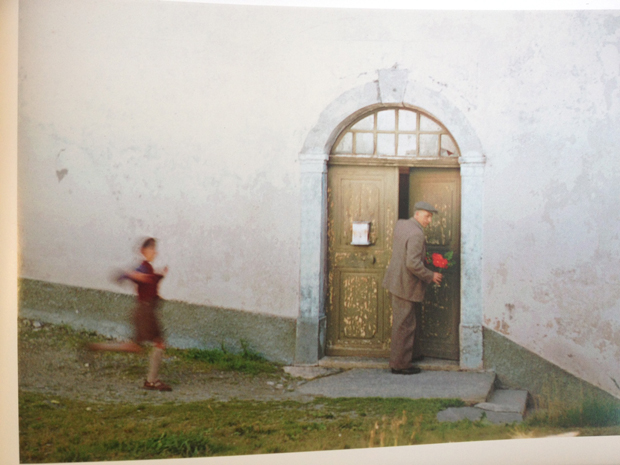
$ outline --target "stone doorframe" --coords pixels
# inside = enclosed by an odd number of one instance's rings
[[[471,370],[481,369],[483,364],[483,334],[482,330],[483,312],[482,274],[483,228],[483,177],[485,160],[480,143],[473,129],[461,111],[440,93],[428,89],[408,80],[408,70],[388,69],[378,71],[378,80],[347,91],[331,103],[321,114],[317,123],[309,133],[299,156],[301,172],[301,213],[300,304],[297,322],[295,365],[315,365],[325,352],[326,328],[325,301],[326,296],[327,208],[327,164],[332,146],[342,130],[367,111],[381,107],[393,107],[404,104],[422,109],[437,118],[450,132],[459,146],[461,153],[459,160],[461,177],[461,283],[460,368]]]

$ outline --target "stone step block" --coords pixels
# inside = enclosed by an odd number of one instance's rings
[[[438,421],[443,422],[447,421],[452,422],[468,419],[471,421],[477,421],[484,417],[493,424],[520,423],[524,418],[526,412],[527,404],[528,392],[520,390],[494,390],[485,402],[481,402],[472,407],[449,408],[438,413],[437,416]]]
[[[476,407],[486,411],[506,413],[514,413],[524,415],[526,411],[527,405],[528,392],[524,390],[502,390],[500,389],[493,392],[487,401],[474,405]]]
[[[437,420],[441,422],[454,422],[466,419],[472,421],[476,421],[482,419],[484,415],[488,421],[495,424],[502,424],[519,423],[523,420],[523,416],[517,413],[503,412],[486,411],[476,407],[461,407],[457,408],[453,407],[442,411],[437,414]]]

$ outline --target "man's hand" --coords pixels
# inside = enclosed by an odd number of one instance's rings
[[[432,282],[439,285],[440,284],[441,284],[443,276],[442,274],[437,272],[433,272],[433,277]]]

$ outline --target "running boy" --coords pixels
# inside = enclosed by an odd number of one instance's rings
[[[171,387],[167,385],[157,378],[165,347],[163,336],[156,312],[159,302],[158,287],[160,280],[164,278],[168,270],[166,266],[161,274],[155,273],[151,263],[157,255],[155,238],[148,238],[142,245],[141,250],[144,260],[136,270],[127,272],[121,275],[117,280],[129,279],[137,285],[137,304],[133,313],[134,339],[130,342],[107,344],[92,344],[88,347],[92,350],[128,352],[142,352],[142,343],[151,342],[153,346],[150,358],[148,374],[143,387],[148,390],[171,391]]]

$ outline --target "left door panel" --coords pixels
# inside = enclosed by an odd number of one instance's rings
[[[327,324],[327,355],[381,357],[389,356],[391,325],[391,306],[388,292],[382,288],[383,277],[391,256],[393,228],[398,215],[398,167],[344,166],[330,166],[328,174],[328,290],[326,306]],[[352,245],[354,222],[369,223],[369,245]]]

